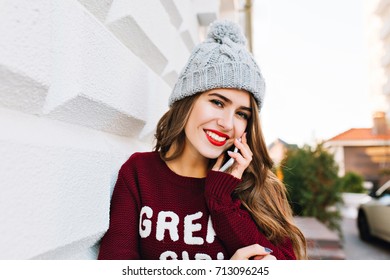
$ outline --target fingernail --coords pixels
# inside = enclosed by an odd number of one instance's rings
[[[264,248],[265,252],[270,253],[274,252],[273,251],[272,249],[265,247]]]

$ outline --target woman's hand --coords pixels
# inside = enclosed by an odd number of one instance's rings
[[[253,154],[247,143],[247,133],[245,132],[241,138],[241,142],[237,139],[234,140],[234,145],[238,148],[239,152],[235,153],[231,151],[228,151],[229,156],[235,160],[231,168],[228,169],[228,173],[241,180],[242,175],[245,170],[249,165],[252,160]],[[212,170],[217,171],[220,169],[224,158],[224,152],[218,158]]]
[[[254,244],[249,246],[238,249],[231,258],[231,260],[247,260],[251,259],[256,260],[276,260],[275,256],[271,255],[272,251],[272,250],[269,249],[259,245],[260,244]]]

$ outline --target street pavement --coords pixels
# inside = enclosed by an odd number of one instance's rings
[[[369,196],[362,194],[343,194],[344,203],[340,208],[342,217],[341,224],[342,236],[342,240],[336,232],[331,231],[316,219],[312,217],[295,217],[295,221],[305,236],[308,244],[308,251],[309,259],[318,260],[390,260],[390,243],[379,240],[375,240],[371,242],[365,242],[360,239],[356,221],[358,212],[358,205],[368,200]]]
[[[358,207],[360,203],[366,202],[371,198],[367,195],[363,194],[358,194],[344,193],[343,196],[344,204],[341,208],[342,220],[341,226],[343,234],[342,244],[346,259],[351,260],[390,260],[390,243],[379,240],[375,240],[369,243],[365,242],[360,239],[356,221],[358,213]]]
[[[344,237],[342,243],[344,252],[347,260],[390,260],[390,244],[383,241],[377,240],[373,242],[369,243],[365,242],[360,239],[356,223],[356,218],[351,216],[347,217],[343,217],[342,224],[342,229]]]

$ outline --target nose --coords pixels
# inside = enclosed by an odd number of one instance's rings
[[[225,111],[217,120],[217,122],[218,126],[222,128],[225,131],[231,131],[234,127],[234,113],[233,113],[229,111]]]

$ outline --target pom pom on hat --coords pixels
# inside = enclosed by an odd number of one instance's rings
[[[207,35],[208,41],[213,40],[218,43],[222,43],[225,38],[229,38],[232,42],[244,45],[246,44],[246,40],[240,29],[238,25],[230,21],[224,20],[218,20],[214,22],[213,22],[210,27]]]

